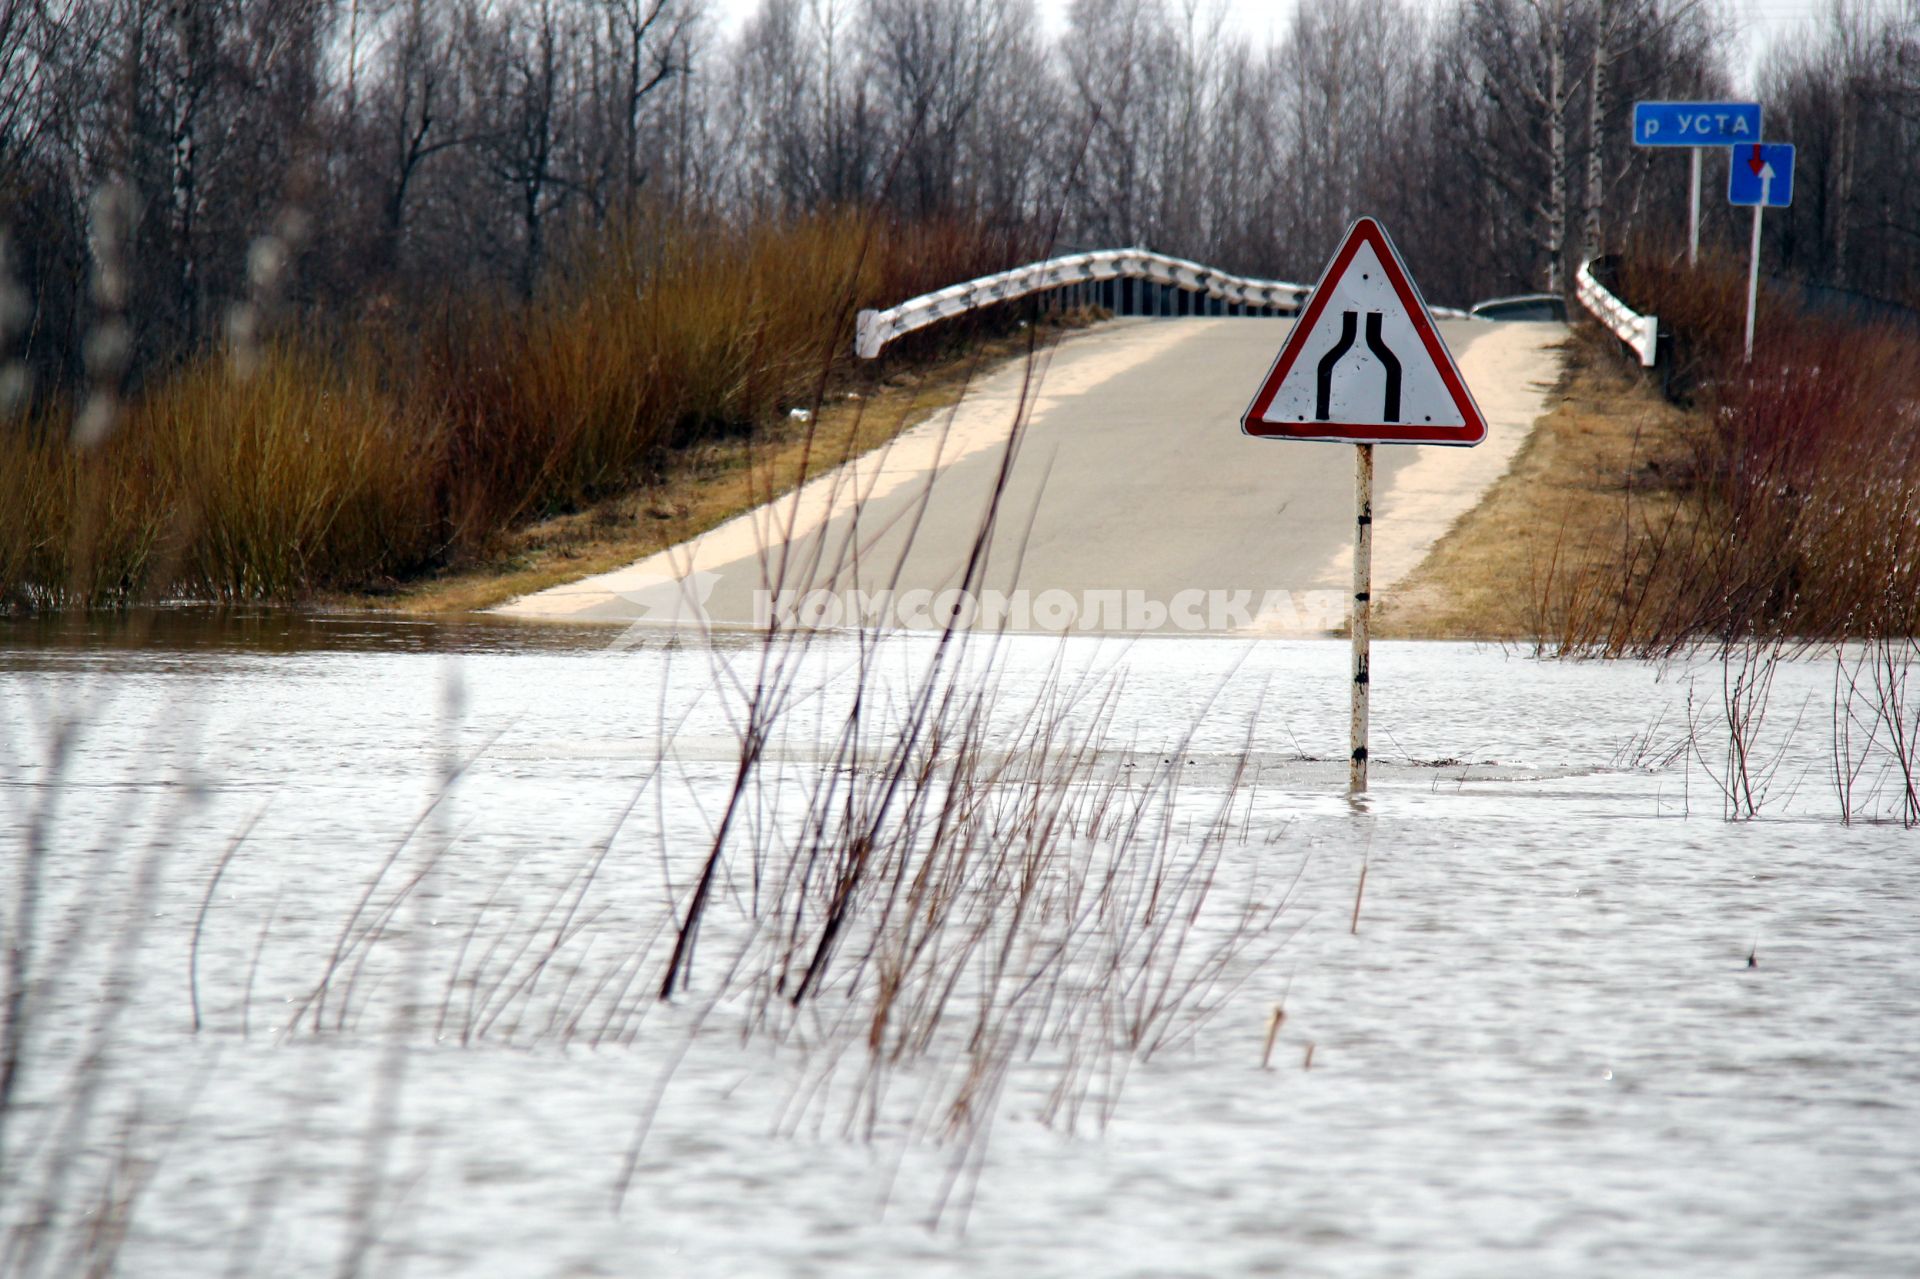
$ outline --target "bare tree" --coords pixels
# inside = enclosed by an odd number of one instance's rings
[[[644,104],[673,77],[691,73],[687,39],[695,10],[668,0],[601,0],[607,11],[619,65],[618,98],[621,105],[619,142],[624,194],[630,199],[648,177],[641,151],[641,121]]]
[[[1477,179],[1499,189],[1516,208],[1530,267],[1549,291],[1565,290],[1568,235],[1574,220],[1571,181],[1577,147],[1578,99],[1588,77],[1584,74],[1591,48],[1591,0],[1462,0],[1441,39],[1446,78],[1451,81],[1448,125],[1473,161]]]
[[[503,13],[497,21],[476,31],[476,65],[483,69],[482,101],[486,103],[482,132],[493,172],[511,194],[518,223],[516,283],[523,297],[533,296],[545,261],[551,222],[578,189],[561,168],[573,88],[567,58],[571,32],[560,0],[536,0],[530,5]]]
[[[954,209],[968,202],[958,186],[971,167],[979,141],[974,125],[1021,24],[1032,25],[1030,0],[952,0],[937,6],[914,0],[867,0],[863,15],[866,37],[866,79],[872,88],[885,138],[885,153],[897,166],[892,203],[909,216],[924,217]]]
[[[1403,113],[1415,60],[1406,53],[1418,48],[1419,24],[1397,0],[1331,0],[1299,15],[1289,35],[1275,48],[1270,65],[1280,112],[1280,141],[1286,171],[1294,175],[1293,226],[1307,257],[1296,269],[1311,269],[1352,219],[1375,204],[1382,176],[1405,172]]]
[[[1643,91],[1676,98],[1705,97],[1725,90],[1723,79],[1711,73],[1712,47],[1725,35],[1701,0],[1596,0],[1585,143],[1583,255],[1598,256],[1605,246],[1604,219],[1612,192],[1631,172],[1632,149],[1626,142],[1626,107]],[[1618,176],[1608,179],[1609,166]]]
[[[473,140],[470,122],[463,118],[468,106],[459,63],[454,56],[446,0],[409,0],[381,52],[367,110],[376,123],[376,150],[383,170],[379,175],[379,220],[374,261],[379,273],[389,274],[398,266],[407,224],[408,200],[423,165],[435,155]]]
[[[744,130],[754,175],[747,182],[755,201],[768,199],[785,207],[861,202],[871,197],[878,181],[877,117],[860,67],[853,4],[848,0],[766,0],[746,26],[736,59],[735,83],[749,121]]]
[[[1920,6],[1835,1],[1802,38],[1775,47],[1762,73],[1762,90],[1769,104],[1769,123],[1798,146],[1795,205],[1769,223],[1775,246],[1791,269],[1824,283],[1920,302],[1920,218],[1913,214],[1912,190],[1920,175]]]
[[[1063,56],[1066,86],[1065,146],[1084,150],[1074,223],[1087,240],[1115,246],[1148,241],[1154,236],[1153,215],[1161,176],[1152,170],[1149,157],[1165,116],[1162,74],[1172,37],[1163,7],[1154,0],[1073,0]],[[1062,155],[1055,168],[1062,168],[1068,157]]]
[[[246,261],[259,237],[307,219],[319,230],[285,266],[291,303],[317,313],[389,314],[439,290],[486,284],[536,294],[558,241],[639,203],[743,220],[832,205],[883,202],[902,218],[971,217],[999,226],[1054,229],[1072,245],[1146,244],[1255,273],[1307,276],[1356,213],[1386,216],[1429,289],[1458,300],[1524,286],[1565,288],[1573,264],[1630,233],[1670,234],[1680,216],[1685,170],[1630,145],[1624,115],[1636,96],[1711,96],[1726,89],[1715,9],[1705,0],[1451,0],[1431,19],[1407,0],[1320,0],[1263,47],[1236,35],[1219,0],[1072,0],[1059,38],[1045,39],[1032,0],[762,0],[735,38],[707,21],[705,0],[0,0],[0,221],[32,311],[14,342],[45,386],[80,385],[93,259],[87,208],[100,187],[129,193],[126,316],[134,380],[213,337],[218,319],[259,293]],[[1801,145],[1800,192],[1792,209],[1766,223],[1779,259],[1800,275],[1899,297],[1920,294],[1920,226],[1910,193],[1920,175],[1920,11],[1911,0],[1838,0],[1816,30],[1777,50],[1765,74],[1770,128]]]

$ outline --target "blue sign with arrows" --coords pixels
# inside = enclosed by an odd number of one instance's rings
[[[1669,102],[1636,102],[1634,107],[1633,140],[1636,145],[1693,147],[1749,144],[1759,141],[1761,130],[1761,105],[1756,103]]]
[[[1732,205],[1742,206],[1788,207],[1791,203],[1793,184],[1794,148],[1791,144],[1756,143],[1732,148],[1727,199]]]

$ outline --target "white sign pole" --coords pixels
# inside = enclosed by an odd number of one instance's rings
[[[1753,347],[1757,298],[1758,268],[1761,245],[1763,212],[1770,198],[1772,171],[1769,164],[1761,170],[1761,200],[1754,207],[1751,237],[1750,262],[1745,329],[1745,360],[1750,363]]]
[[[1351,619],[1352,671],[1349,790],[1354,796],[1367,791],[1370,670],[1369,646],[1373,475],[1374,467],[1373,444],[1365,443],[1356,445],[1356,520],[1353,565],[1353,598]]]
[[[1691,197],[1689,231],[1689,252],[1688,261],[1690,269],[1697,265],[1702,181],[1702,148],[1694,146],[1691,150]]]

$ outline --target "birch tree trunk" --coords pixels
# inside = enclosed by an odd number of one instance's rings
[[[200,199],[197,144],[198,107],[204,82],[203,17],[197,0],[175,0],[170,13],[174,46],[168,117],[169,163],[169,205],[175,254],[174,307],[179,336],[184,345],[191,346],[199,334],[200,288],[197,269],[196,216]]]
[[[1583,251],[1588,258],[1600,255],[1602,245],[1605,196],[1605,149],[1607,104],[1614,49],[1616,3],[1606,0],[1602,6],[1602,16],[1597,28],[1591,75],[1589,99]]]
[[[1547,292],[1564,292],[1563,263],[1568,219],[1567,66],[1566,0],[1554,0],[1544,13],[1547,60],[1547,146],[1549,170],[1549,187],[1546,214]]]

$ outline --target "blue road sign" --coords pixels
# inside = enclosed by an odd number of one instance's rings
[[[1794,148],[1791,144],[1756,143],[1734,147],[1731,154],[1728,199],[1732,205],[1749,206],[1786,207],[1791,204],[1793,185]]]
[[[1723,146],[1757,142],[1761,134],[1761,106],[1755,103],[1673,102],[1636,102],[1634,109],[1633,142],[1643,146]]]

